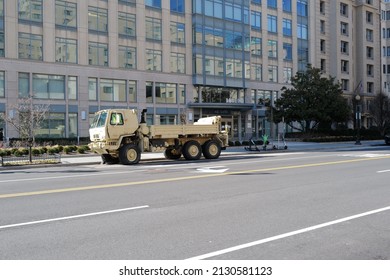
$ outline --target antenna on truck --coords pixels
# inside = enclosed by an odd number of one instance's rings
[[[148,109],[143,109],[141,113],[141,119],[140,123],[146,123],[145,117],[147,110]]]

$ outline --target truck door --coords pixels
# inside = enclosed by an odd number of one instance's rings
[[[119,139],[120,136],[123,135],[124,117],[122,113],[113,111],[109,117],[108,133],[108,137],[111,139]]]
[[[232,120],[230,119],[222,119],[221,124],[221,130],[224,131],[224,130],[227,131],[228,135],[228,139],[232,139]]]

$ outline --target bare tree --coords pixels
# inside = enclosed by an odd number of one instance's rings
[[[18,131],[20,139],[26,140],[28,139],[35,143],[35,137],[34,130],[41,128],[42,122],[47,118],[49,110],[49,105],[43,104],[34,104],[33,97],[28,97],[24,98],[19,98],[17,104],[11,104],[8,109],[13,111],[13,114],[4,115],[5,121],[14,127]]]
[[[369,108],[370,115],[371,115],[377,127],[381,134],[383,136],[390,127],[390,102],[389,97],[385,94],[381,92],[373,98],[371,102]]]

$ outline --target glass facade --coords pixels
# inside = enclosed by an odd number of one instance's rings
[[[44,0],[18,0],[18,16],[19,20],[23,20],[35,22],[42,23],[43,19],[43,15],[42,2]]]
[[[18,41],[19,58],[22,59],[43,60],[43,39],[42,35],[38,35],[26,33],[19,33],[19,43]]]
[[[65,135],[78,135],[80,129],[85,131],[79,118],[106,107],[125,107],[136,108],[147,105],[151,121],[155,123],[170,123],[177,120],[180,112],[186,110],[192,114],[194,122],[199,117],[224,109],[223,114],[234,116],[239,123],[243,115],[252,113],[253,107],[248,107],[250,93],[275,87],[278,82],[282,85],[290,83],[295,70],[305,70],[309,60],[309,39],[308,0],[195,0],[191,1],[179,0],[162,1],[158,0],[119,0],[115,3],[105,0],[83,2],[82,0],[55,0],[48,4],[42,0],[17,0],[18,9],[14,11],[18,27],[18,51],[9,50],[10,56],[39,61],[36,65],[50,64],[49,70],[36,73],[29,70],[17,71],[19,97],[33,95],[38,99],[53,99],[58,114],[64,114]],[[0,0],[0,57],[5,56],[7,44],[4,34],[4,0]],[[0,68],[0,98],[4,98],[8,84],[4,81],[8,75],[6,70]],[[51,32],[42,27],[43,19],[50,20],[55,29]],[[43,18],[47,13],[46,7],[50,7],[55,14],[51,17]],[[235,103],[239,109],[226,109],[226,103]],[[213,103],[205,106],[213,109],[205,110],[200,103]],[[348,51],[347,37],[343,48]],[[373,56],[373,51],[367,51],[367,57]]]
[[[77,28],[77,4],[75,3],[68,2],[64,1],[56,0],[55,5],[55,9],[56,17],[55,22],[57,26],[62,27],[66,27]]]

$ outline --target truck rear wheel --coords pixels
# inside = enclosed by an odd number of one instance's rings
[[[170,159],[175,160],[179,159],[181,156],[181,152],[177,151],[176,149],[168,148],[164,151],[164,155],[166,159]]]
[[[183,147],[183,156],[184,156],[186,160],[196,160],[200,159],[202,153],[202,149],[200,144],[196,141],[193,140],[186,142]]]
[[[207,159],[215,159],[219,158],[221,151],[221,147],[216,141],[210,140],[204,144],[202,148],[204,157]]]
[[[119,158],[122,164],[127,165],[136,164],[140,161],[141,153],[139,148],[138,147],[138,146],[132,144],[128,144],[124,146],[119,150]]]

